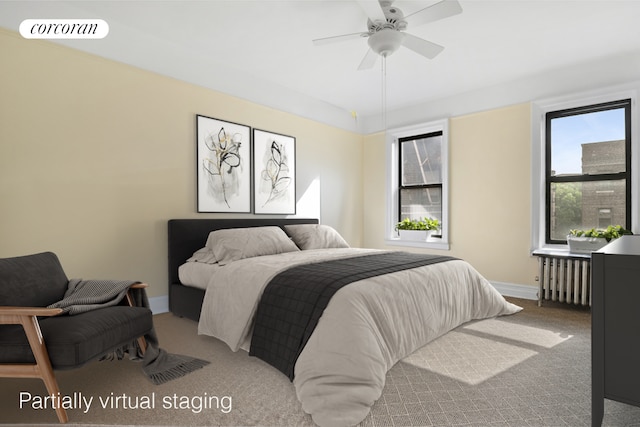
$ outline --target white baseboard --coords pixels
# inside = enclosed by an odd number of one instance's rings
[[[491,283],[503,296],[507,296],[531,300],[538,300],[538,287],[516,284],[492,281]]]
[[[150,297],[149,300],[150,307],[153,314],[158,314],[165,313],[169,312],[169,306],[168,295],[164,295],[166,296]]]

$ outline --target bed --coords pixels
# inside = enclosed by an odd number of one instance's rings
[[[168,268],[169,290],[169,309],[175,315],[199,321],[205,290],[183,285],[179,279],[179,267],[183,264],[198,250],[205,246],[209,233],[215,230],[245,227],[282,226],[289,224],[318,224],[318,219],[301,219],[295,218],[285,219],[263,218],[251,219],[172,219],[168,221]]]
[[[169,220],[170,309],[174,314],[198,320],[198,333],[212,336],[225,342],[233,351],[244,350],[262,359],[290,377],[304,411],[320,426],[355,425],[365,418],[374,402],[380,397],[387,372],[395,363],[436,338],[467,321],[512,314],[521,308],[508,302],[468,262],[450,257],[350,247],[338,233],[314,219],[261,219]]]

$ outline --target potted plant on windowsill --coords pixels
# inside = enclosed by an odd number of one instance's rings
[[[619,225],[611,225],[604,229],[597,229],[593,228],[588,230],[570,230],[567,240],[569,247],[569,251],[573,253],[589,253],[599,250],[612,240],[622,236],[633,234],[631,231],[625,229]]]
[[[422,241],[426,241],[435,231],[439,229],[439,220],[425,217],[424,219],[413,220],[406,218],[396,224],[395,229],[399,232],[399,237],[403,240]]]

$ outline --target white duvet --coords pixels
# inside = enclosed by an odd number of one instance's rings
[[[358,281],[344,287],[336,293],[325,310],[315,330],[296,363],[294,385],[303,408],[319,426],[355,425],[366,417],[372,405],[381,395],[387,371],[398,361],[431,341],[465,322],[518,312],[521,308],[506,301],[487,280],[465,261],[453,260]],[[377,250],[348,248],[312,250],[257,257],[235,261],[217,270],[211,278],[206,291],[198,329],[199,334],[206,334],[224,341],[232,350],[249,349],[254,316],[263,288],[276,273],[292,265],[377,252]]]

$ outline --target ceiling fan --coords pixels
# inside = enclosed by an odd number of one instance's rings
[[[314,45],[322,45],[330,43],[343,41],[360,37],[368,38],[369,49],[359,65],[358,70],[370,69],[375,65],[378,55],[385,57],[392,55],[401,45],[429,59],[433,59],[442,51],[444,47],[405,32],[409,24],[416,26],[439,20],[461,13],[462,9],[457,0],[444,0],[422,9],[407,16],[398,8],[393,5],[394,0],[356,0],[368,17],[367,25],[368,31],[321,38],[313,40]]]

